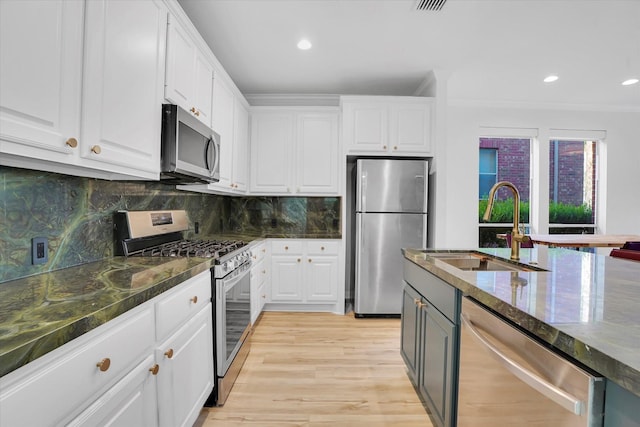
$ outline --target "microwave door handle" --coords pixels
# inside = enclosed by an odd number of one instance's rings
[[[210,140],[213,146],[214,152],[214,163],[210,171],[212,173],[218,169],[220,160],[220,144],[216,141],[214,136],[212,136]]]
[[[205,165],[206,169],[210,172],[212,171],[209,160],[209,154],[211,145],[213,141],[212,142],[212,138],[209,138],[207,141],[205,148],[204,156],[205,160]]]

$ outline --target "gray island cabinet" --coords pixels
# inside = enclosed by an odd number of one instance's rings
[[[404,275],[405,285],[403,293],[402,314],[401,354],[407,366],[409,375],[421,398],[429,409],[433,421],[438,427],[455,426],[455,405],[459,340],[459,316],[461,295],[460,291],[432,274],[427,272],[408,260],[404,260]]]
[[[440,427],[457,425],[457,409],[461,331],[461,310],[463,295],[468,296],[556,352],[606,378],[606,389],[604,401],[604,427],[640,427],[640,310],[640,263],[589,253],[543,247],[522,250],[520,263],[529,268],[518,273],[464,270],[438,259],[468,251],[404,249],[404,286],[402,311],[401,352],[410,378],[429,412],[433,423]],[[509,249],[482,249],[474,252],[509,262]],[[514,275],[518,285],[514,290]]]

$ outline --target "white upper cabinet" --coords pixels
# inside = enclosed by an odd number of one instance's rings
[[[83,158],[148,173],[151,178],[159,173],[160,151],[162,84],[164,80],[165,38],[167,12],[160,0],[140,0],[121,2],[102,0],[91,0],[86,3],[86,14],[85,61],[83,86],[80,154]]]
[[[332,194],[337,192],[338,188],[338,115],[322,113],[303,113],[297,115],[297,158],[296,165],[297,171],[296,192],[308,194]]]
[[[170,16],[167,37],[167,49],[165,97],[170,102],[180,106],[191,113],[208,126],[211,127],[212,121],[213,68],[207,60],[205,56],[198,48],[190,35],[173,16]]]
[[[217,132],[220,136],[220,178],[218,185],[231,188],[232,182],[233,155],[234,143],[234,95],[230,88],[219,78],[216,76],[213,81],[213,130]]]
[[[232,177],[232,187],[236,190],[246,192],[248,185],[248,170],[249,160],[248,156],[249,142],[249,111],[237,97],[234,104],[235,115],[234,113],[234,141]]]
[[[290,112],[281,112],[280,111],[252,113],[251,118],[251,166],[250,191],[254,193],[287,194],[291,192],[290,177],[292,163],[291,158],[294,135],[294,115]]]
[[[84,6],[83,2],[53,1],[2,0],[0,7],[0,152],[40,159],[68,162],[77,153],[80,125],[80,98],[82,78],[82,53]]]
[[[341,99],[343,118],[343,138],[346,154],[399,155],[433,156],[432,147],[432,125],[433,99],[422,97],[345,96],[344,96]]]
[[[2,53],[0,63],[0,162],[5,165],[31,168],[76,175],[110,179],[159,179],[160,155],[159,143],[161,118],[162,87],[164,72],[167,9],[160,0],[136,0],[125,2],[93,1],[31,1],[3,0],[0,4],[0,38]]]
[[[332,109],[322,110],[306,109],[296,110],[276,108],[256,109],[251,114],[251,179],[250,192],[255,193],[276,195],[280,194],[297,195],[335,195],[338,191],[337,171],[338,159],[338,113]]]

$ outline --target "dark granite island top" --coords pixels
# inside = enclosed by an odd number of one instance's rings
[[[453,252],[457,251],[420,250],[408,249],[403,251],[405,257],[523,328],[564,353],[635,394],[640,396],[640,262],[626,260],[565,249],[554,249],[540,246],[533,249],[521,249],[519,262],[548,270],[547,272],[463,271],[435,258],[428,256],[428,252]],[[509,259],[510,249],[479,249],[484,253]]]
[[[81,335],[105,323],[196,275],[211,268],[214,260],[201,258],[186,258],[116,257],[114,258],[6,282],[0,284],[0,377],[30,362]]]

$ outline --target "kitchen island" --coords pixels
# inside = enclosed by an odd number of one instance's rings
[[[587,253],[543,247],[522,250],[520,263],[531,267],[526,271],[467,271],[459,269],[436,257],[431,257],[428,253],[454,253],[462,251],[429,251],[407,249],[403,251],[405,258],[460,291],[462,295],[469,296],[570,358],[600,374],[616,385],[610,389],[628,391],[631,398],[640,397],[640,270],[640,263]],[[479,252],[499,257],[509,263],[510,249],[480,249]],[[637,406],[629,410],[639,411]]]

